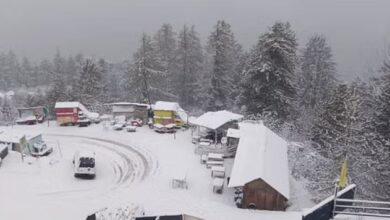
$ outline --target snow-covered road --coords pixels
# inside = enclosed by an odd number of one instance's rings
[[[145,127],[141,128],[136,133],[129,133],[122,131],[105,130],[100,124],[85,128],[38,125],[31,126],[0,127],[0,129],[12,129],[17,132],[25,132],[31,129],[42,132],[45,141],[55,149],[52,155],[35,160],[31,164],[21,163],[20,154],[13,152],[5,159],[3,165],[0,169],[0,220],[73,220],[84,219],[89,214],[105,207],[133,203],[144,205],[147,214],[170,214],[187,213],[209,220],[263,219],[298,220],[301,216],[299,211],[287,212],[273,212],[236,209],[233,198],[234,190],[226,187],[222,195],[212,193],[212,179],[210,175],[210,170],[199,163],[199,155],[194,154],[194,146],[191,142],[190,131],[180,131],[176,135],[168,134],[158,134]],[[75,151],[84,149],[96,152],[96,162],[97,175],[95,180],[77,179],[73,177],[73,169],[72,158]],[[183,170],[187,171],[188,190],[172,189],[170,183],[172,176]],[[227,160],[225,165],[230,166],[233,160]]]

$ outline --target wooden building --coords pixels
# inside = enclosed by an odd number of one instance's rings
[[[137,103],[125,102],[119,102],[117,103],[113,103],[109,104],[112,108],[112,113],[114,118],[118,116],[125,116],[126,120],[139,119],[141,119],[144,123],[145,125],[148,121],[148,119],[150,107],[148,104]]]
[[[179,127],[187,124],[188,118],[188,117],[185,111],[180,107],[178,103],[174,102],[157,101],[153,109],[153,114],[154,124],[159,124],[163,125],[174,124]]]
[[[5,131],[0,133],[0,144],[5,145],[14,151],[17,151],[24,154],[31,155],[36,151],[36,146],[40,146],[44,143],[42,139],[42,135],[39,133],[29,132],[31,133],[19,133],[11,131]]]
[[[269,210],[275,210],[282,211],[286,209],[289,196],[289,175],[287,153],[287,142],[280,137],[261,123],[251,122],[243,122],[239,124],[240,134],[240,138],[228,187],[242,188],[242,193],[241,208],[247,208]]]
[[[85,116],[84,115],[88,118],[92,120],[100,117],[98,113],[96,113],[88,111],[84,105],[79,102],[56,102],[55,107],[55,111],[58,125],[75,125],[79,119],[80,114],[81,115]]]
[[[16,121],[17,124],[31,124],[42,123],[45,119],[47,117],[48,113],[46,108],[41,106],[36,106],[38,107],[29,107],[17,108],[18,112],[18,118]]]

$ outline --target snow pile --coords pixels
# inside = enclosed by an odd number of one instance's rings
[[[240,130],[240,139],[233,167],[229,184],[229,187],[236,187],[243,186],[247,183],[260,178],[261,179],[266,182],[286,198],[290,199],[289,176],[287,153],[287,142],[280,137],[261,123],[243,122],[239,124]]]
[[[243,117],[242,115],[233,113],[225,110],[221,111],[213,112],[208,112],[202,115],[196,119],[192,121],[192,124],[208,128],[214,130],[229,122],[234,121],[236,121],[242,119]]]

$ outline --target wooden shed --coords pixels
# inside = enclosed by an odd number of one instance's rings
[[[265,126],[260,122],[243,122],[239,124],[240,134],[240,138],[230,180],[228,186],[242,188],[242,197],[241,208],[247,208],[269,210],[275,210],[282,211],[286,209],[289,196],[289,175],[287,153],[287,142]]]
[[[118,116],[125,116],[126,120],[137,119],[141,119],[144,123],[148,123],[148,118],[150,107],[148,104],[139,103],[125,102],[120,102],[116,103],[111,103],[112,111],[114,118]]]
[[[98,118],[99,114],[97,113],[88,111],[87,109],[84,105],[79,102],[56,102],[55,107],[55,111],[58,125],[66,125],[70,124],[71,125],[75,125],[77,122],[81,113],[90,119]]]
[[[18,112],[18,118],[16,121],[17,124],[31,124],[42,123],[45,119],[47,117],[48,113],[46,108],[41,106],[36,106],[38,107],[29,107],[17,108]]]

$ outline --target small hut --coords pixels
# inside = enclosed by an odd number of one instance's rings
[[[125,102],[117,102],[119,103],[114,103],[108,104],[112,106],[112,113],[114,118],[118,116],[125,116],[126,120],[137,119],[141,119],[144,123],[148,123],[148,118],[150,107],[148,104],[139,103]]]
[[[42,134],[33,132],[25,133],[19,133],[11,131],[5,131],[0,134],[0,144],[2,144],[8,146],[11,150],[20,152],[21,153],[34,156],[37,155],[41,156],[40,153],[47,153],[47,154],[51,153],[52,149],[46,145],[42,138]]]
[[[29,107],[17,108],[18,112],[18,118],[16,121],[17,124],[31,124],[42,123],[44,120],[46,116],[47,118],[48,113],[46,108],[41,106],[36,106],[38,107]]]
[[[243,192],[241,206],[243,208],[247,208],[267,210],[285,210],[287,206],[287,202],[289,198],[289,177],[287,153],[287,142],[280,137],[261,123],[247,122],[239,123],[240,133],[240,138],[236,155],[233,166],[230,180],[228,186],[241,188]]]
[[[99,118],[99,114],[97,113],[88,111],[87,109],[82,103],[78,102],[56,102],[55,107],[55,111],[58,125],[65,125],[69,124],[74,125],[76,124],[78,120],[80,115],[84,115],[88,118],[92,120]]]
[[[226,136],[228,128],[237,128],[237,122],[243,118],[243,115],[233,113],[225,110],[221,111],[211,112],[206,112],[206,113],[191,121],[191,125],[193,125],[197,127],[198,136],[201,136],[201,138],[209,139],[215,143],[219,143],[222,137]]]
[[[163,125],[174,124],[177,126],[182,126],[187,124],[188,118],[186,112],[182,109],[178,103],[174,102],[157,101],[153,109],[154,124],[159,124]]]

